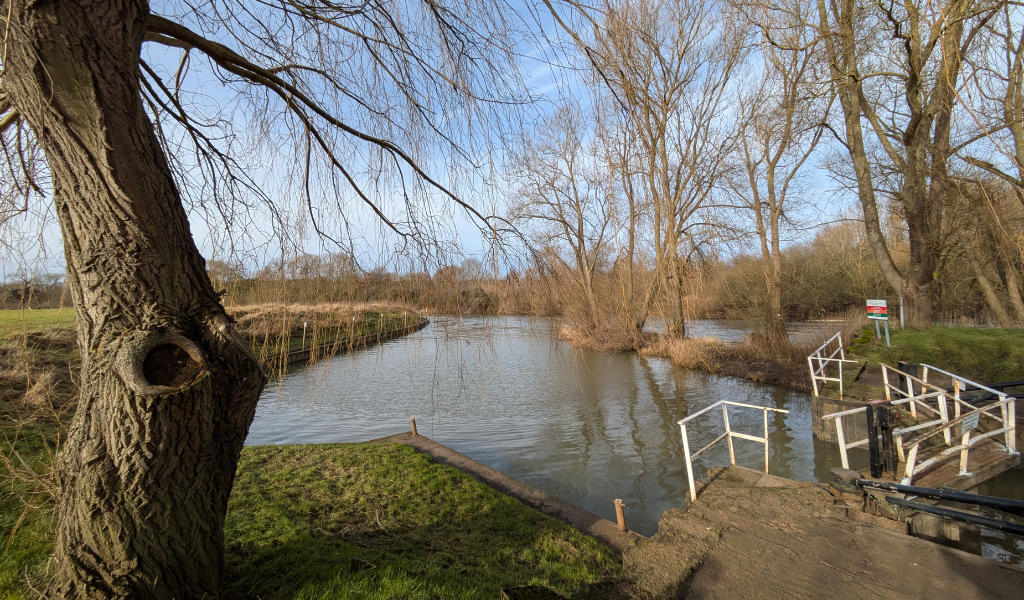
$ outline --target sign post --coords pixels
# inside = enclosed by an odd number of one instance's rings
[[[886,343],[888,347],[891,347],[890,330],[889,332],[887,305],[886,300],[882,299],[869,299],[866,301],[867,307],[867,314],[868,318],[875,321],[876,330],[876,334],[880,339],[881,333],[880,322],[884,323]]]

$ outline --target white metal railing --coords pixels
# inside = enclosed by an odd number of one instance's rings
[[[956,452],[960,452],[960,474],[967,474],[968,451],[977,442],[1000,434],[1004,435],[1004,447],[1009,454],[1017,454],[1015,438],[1015,399],[1006,394],[928,365],[922,365],[924,371],[920,379],[882,363],[884,389],[887,402],[894,406],[906,406],[914,419],[918,418],[918,411],[924,412],[926,421],[902,428],[894,429],[892,433],[901,461],[906,461],[906,473],[902,483],[909,484],[915,475],[922,473]],[[834,419],[843,467],[849,469],[848,449],[867,446],[868,438],[846,443],[843,418],[866,412],[867,406],[822,416],[823,419]],[[915,464],[920,443],[941,433],[948,448],[918,465]],[[962,400],[960,392],[971,386],[996,395],[997,401],[979,408]],[[963,431],[963,423],[977,413],[979,421],[982,416],[994,421],[995,429],[972,436],[973,428]],[[929,372],[935,372],[951,377],[954,383],[952,396],[953,414],[949,414],[949,392],[927,381]],[[961,443],[953,447],[953,430],[958,424],[961,428]],[[897,375],[897,382],[901,376],[907,385],[906,390],[893,384],[890,378],[891,373]],[[913,439],[904,441],[903,435],[922,430],[926,430]],[[998,417],[993,410],[999,406]]]
[[[998,398],[998,402],[987,405],[980,410],[987,411],[1000,404],[1002,414],[998,418],[1006,424],[1009,429],[1004,433],[1004,446],[1016,453],[1015,424],[1015,403],[1001,404],[1005,401],[1014,399],[1007,394],[988,387],[930,365],[922,364],[923,370],[922,378],[926,383],[930,371],[950,377],[953,382],[954,406],[954,417],[959,417],[962,406],[971,409],[977,408],[961,399],[961,392],[966,391],[971,387],[987,392]],[[992,413],[984,412],[985,416],[996,418]]]
[[[768,411],[788,414],[789,410],[722,400],[697,412],[679,421],[690,490],[691,501],[696,500],[697,493],[696,484],[693,472],[693,461],[720,441],[726,440],[728,445],[730,460],[730,465],[736,465],[733,439],[737,438],[764,443],[765,473],[768,472],[769,451],[768,446]],[[691,452],[686,426],[688,422],[711,411],[721,405],[725,432],[710,443],[696,452]],[[732,431],[730,424],[728,406],[757,409],[763,411],[764,438]]]
[[[856,363],[857,361],[845,359],[845,349],[842,341],[841,332],[838,332],[807,357],[810,370],[814,395],[819,397],[819,380],[823,388],[829,381],[839,382],[839,397],[842,398],[843,392],[843,363],[851,362]],[[828,369],[832,364],[838,365],[838,377],[829,377],[827,373]]]
[[[902,483],[909,486],[915,476],[932,468],[949,456],[959,453],[959,476],[970,475],[968,468],[969,450],[978,442],[1001,434],[1008,435],[1011,441],[1003,446],[1009,455],[1017,454],[1014,437],[1015,398],[1007,397],[985,407],[964,413],[960,416],[934,429],[927,431],[908,441],[907,445],[909,449],[904,457],[903,448],[899,447],[901,460],[906,460],[905,474]],[[960,443],[954,446],[947,442],[948,448],[916,465],[919,447],[921,443],[942,432],[947,440],[955,427],[960,427]],[[989,431],[979,431],[976,426],[968,428],[965,424],[976,416],[980,422],[982,416],[997,420],[997,428]],[[1002,418],[997,418],[986,410],[998,405],[1001,409]],[[1007,415],[1010,420],[1007,424]]]

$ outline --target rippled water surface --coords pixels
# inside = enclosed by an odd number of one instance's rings
[[[252,445],[365,441],[409,430],[409,417],[416,416],[420,433],[507,474],[614,521],[614,498],[625,501],[629,527],[645,535],[654,534],[661,514],[670,507],[684,507],[687,486],[678,420],[722,399],[787,409],[790,413],[769,415],[770,473],[800,480],[822,480],[839,461],[836,445],[812,441],[809,396],[732,378],[682,370],[661,359],[644,359],[632,353],[603,354],[575,349],[555,338],[551,321],[544,319],[490,317],[456,319],[438,318],[419,333],[369,349],[293,370],[284,380],[268,387],[260,401],[247,443]],[[720,411],[698,420],[689,431],[694,450],[722,433]],[[729,415],[734,430],[760,435],[763,430],[762,411],[733,409]],[[763,469],[763,446],[754,442],[736,441],[738,463]],[[703,474],[709,466],[728,464],[727,449],[722,445],[702,457],[697,472]],[[708,327],[729,332],[728,326],[713,323]]]

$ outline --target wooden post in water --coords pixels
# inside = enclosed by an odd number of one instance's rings
[[[414,437],[418,435],[415,417],[411,417],[410,419],[411,423],[411,433]]]
[[[626,532],[627,530],[624,514],[623,504],[621,499],[615,499],[614,501],[616,512],[617,522],[619,532]]]

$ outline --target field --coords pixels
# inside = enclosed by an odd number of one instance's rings
[[[25,333],[45,331],[54,328],[73,328],[75,312],[72,308],[57,309],[7,310],[0,310],[0,339],[5,339],[16,333]]]

